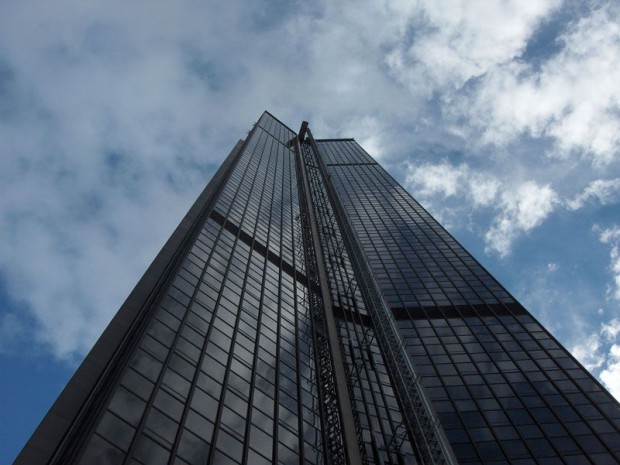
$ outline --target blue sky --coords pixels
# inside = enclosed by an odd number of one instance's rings
[[[620,394],[620,26],[620,8],[616,2],[559,0],[485,2],[452,0],[273,2],[99,2],[6,0],[0,3],[0,383],[0,464],[12,460],[79,363],[228,151],[266,108],[293,127],[307,119],[320,137],[354,137],[419,200],[619,398]]]

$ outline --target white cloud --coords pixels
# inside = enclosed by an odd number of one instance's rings
[[[596,224],[593,228],[594,231],[599,233],[599,238],[602,243],[612,243],[616,241],[620,240],[620,226],[616,225],[611,226],[610,228],[606,228],[602,229]]]
[[[610,264],[610,268],[614,276],[615,289],[613,292],[614,297],[618,300],[620,300],[620,255],[619,246],[617,243],[611,248],[610,255],[611,262]]]
[[[601,328],[601,335],[606,339],[612,341],[616,339],[620,333],[620,319],[612,319],[607,323],[603,324]]]
[[[469,181],[469,186],[474,205],[479,206],[487,206],[492,204],[496,198],[498,191],[500,190],[501,182],[491,174],[485,173],[473,173]]]
[[[599,233],[599,238],[600,242],[611,245],[610,254],[610,261],[609,268],[612,272],[614,285],[610,291],[610,293],[616,300],[620,300],[620,226],[615,225],[609,228],[601,229],[597,224],[593,228],[594,231]]]
[[[558,197],[554,190],[548,185],[541,186],[533,182],[527,182],[512,190],[504,191],[501,196],[499,207],[500,212],[485,235],[488,251],[495,251],[501,256],[505,256],[510,252],[513,241],[521,235],[540,225],[553,210],[558,202]]]
[[[572,348],[571,351],[576,358],[589,370],[597,373],[604,385],[609,389],[610,393],[620,400],[620,319],[615,318],[603,323],[602,323],[599,330],[590,334],[580,343]]]
[[[600,353],[601,345],[600,333],[593,333],[588,336],[581,344],[572,348],[571,352],[584,366],[586,368],[591,371],[600,367],[605,363],[606,359],[605,355]]]
[[[470,96],[463,100],[456,111],[467,115],[478,129],[484,132],[483,141],[501,145],[515,141],[525,133],[538,138],[550,137],[555,143],[551,154],[561,157],[568,157],[573,151],[586,157],[596,166],[606,166],[615,159],[620,148],[620,85],[620,37],[619,8],[610,3],[571,25],[559,40],[563,46],[557,54],[544,61],[539,70],[524,61],[510,61],[489,70]]]
[[[600,179],[593,181],[579,194],[573,199],[568,201],[567,205],[569,209],[574,210],[581,208],[589,202],[597,200],[603,205],[620,202],[620,178],[616,178],[608,180]]]
[[[423,89],[429,92],[445,87],[457,89],[463,86],[469,79],[481,76],[498,65],[511,61],[522,54],[528,40],[539,25],[561,2],[557,0],[530,2],[511,0],[498,2],[451,0],[412,2],[410,13],[410,25],[387,57],[387,64],[392,74],[400,81],[406,84],[416,93]]]
[[[601,371],[599,377],[613,395],[618,399],[620,399],[620,344],[615,344],[610,347],[606,368]]]
[[[465,162],[457,166],[445,160],[437,164],[427,163],[416,164],[410,163],[406,165],[404,185],[413,195],[427,205],[433,206],[437,203],[445,206],[437,208],[436,215],[443,218],[451,207],[446,206],[446,199],[453,198],[462,199],[465,211],[470,212],[483,208],[492,209],[495,215],[485,235],[486,247],[487,252],[497,252],[502,258],[510,253],[514,241],[525,233],[542,224],[559,203],[558,194],[548,185],[540,185],[533,181],[528,181],[507,186],[503,185],[500,179],[491,173],[471,169]]]
[[[556,263],[548,263],[547,266],[547,271],[550,273],[554,273],[559,270],[559,265]]]
[[[414,190],[416,197],[427,197],[436,195],[440,195],[444,197],[454,196],[463,189],[462,180],[468,168],[463,165],[459,166],[455,166],[447,162],[444,162],[436,165],[428,164],[411,164],[407,166],[407,171],[405,181],[405,185]]]
[[[431,201],[433,197],[439,197],[443,199],[454,196],[465,195],[472,203],[472,207],[488,206],[495,200],[500,186],[499,180],[489,173],[473,170],[466,164],[454,165],[445,160],[437,164],[425,163],[407,163],[404,184],[417,198]]]

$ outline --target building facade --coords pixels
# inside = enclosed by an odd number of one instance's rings
[[[133,291],[16,460],[16,464],[108,464],[112,465],[277,464],[620,464],[620,405],[552,336],[379,165],[352,139],[314,139],[305,122],[297,134],[266,111],[243,141],[239,141]]]

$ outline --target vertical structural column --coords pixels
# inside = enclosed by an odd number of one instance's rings
[[[292,141],[295,145],[300,185],[302,220],[308,265],[309,290],[313,317],[313,330],[315,337],[316,364],[320,398],[323,435],[326,452],[326,463],[331,464],[339,463],[357,465],[362,463],[353,410],[347,384],[345,371],[329,288],[312,198],[306,165],[303,160],[300,142],[304,137],[308,125],[304,121],[299,136]],[[318,286],[313,290],[313,284]]]

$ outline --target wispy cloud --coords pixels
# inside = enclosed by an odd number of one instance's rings
[[[575,357],[583,363],[585,367],[598,374],[601,380],[616,398],[620,398],[620,319],[615,318],[601,324],[597,331],[592,333],[582,342],[572,348],[571,350]]]
[[[488,250],[496,251],[503,257],[510,252],[513,241],[521,235],[540,225],[554,209],[558,202],[558,197],[554,190],[548,185],[539,185],[534,182],[527,182],[514,189],[503,193],[499,203],[500,212],[485,235]]]
[[[442,0],[433,2],[415,1],[407,12],[410,19],[407,28],[388,55],[386,61],[392,74],[416,93],[422,90],[428,92],[460,89],[470,80],[484,75],[491,70],[520,56],[525,49],[528,41],[538,26],[560,4],[560,0],[549,0],[526,3],[513,0],[500,3],[490,3],[481,1]]]
[[[409,162],[406,166],[405,185],[415,192],[419,199],[431,201],[437,196],[445,198],[464,195],[470,201],[473,208],[490,206],[496,200],[498,193],[501,189],[501,183],[497,177],[488,172],[473,170],[466,164],[454,165],[445,160],[437,164],[425,163],[418,164]]]
[[[609,287],[609,294],[619,301],[620,301],[620,226],[614,225],[608,228],[602,228],[596,224],[592,229],[599,234],[599,239],[602,243],[607,244],[611,247],[609,252],[610,258],[609,268],[612,273],[614,285]]]
[[[114,14],[112,8],[62,2],[53,5],[4,5],[0,21],[0,102],[0,183],[0,234],[3,239],[0,262],[9,299],[21,299],[30,315],[13,314],[14,327],[28,327],[25,336],[46,346],[58,358],[71,358],[85,353],[122,301],[208,177],[242,130],[243,117],[231,125],[228,111],[214,129],[212,122],[222,113],[214,103],[218,98],[188,64],[185,43],[201,29],[179,27],[187,18],[182,9],[173,11],[162,4],[147,13],[126,5],[122,16]],[[218,102],[220,108],[230,102]],[[234,86],[228,79],[224,85]]]
[[[469,211],[484,209],[491,212],[494,216],[484,235],[487,251],[497,253],[501,256],[508,256],[516,239],[542,224],[559,204],[558,194],[548,185],[540,185],[533,181],[526,181],[519,184],[505,185],[495,174],[472,169],[465,163],[457,165],[444,161],[437,164],[428,163],[422,164],[408,163],[405,181],[405,185],[425,204],[446,204],[445,200],[457,196],[466,201]],[[441,207],[437,207],[440,216],[444,216]]]
[[[566,202],[569,209],[574,210],[580,209],[590,202],[597,200],[600,204],[605,205],[620,202],[620,178],[610,179],[611,180],[599,179],[593,181],[586,186],[584,190],[572,199]]]

